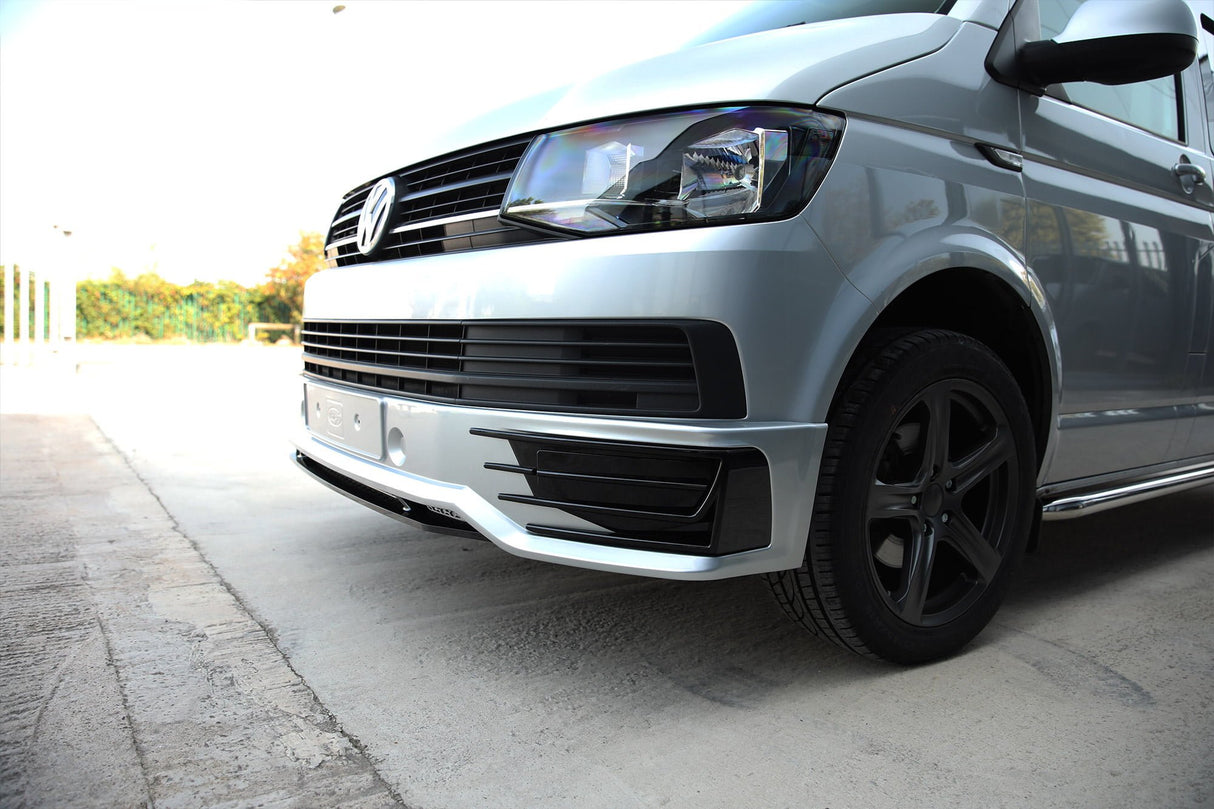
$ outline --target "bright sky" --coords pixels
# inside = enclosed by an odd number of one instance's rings
[[[38,268],[68,262],[82,277],[107,277],[112,265],[133,276],[150,269],[175,282],[227,279],[257,284],[305,229],[324,232],[341,195],[356,184],[420,158],[409,146],[427,140],[421,128],[447,128],[467,117],[566,82],[567,65],[615,65],[671,49],[742,5],[736,2],[693,3],[688,0],[477,0],[413,2],[350,0],[335,14],[336,0],[185,1],[91,0],[0,0],[0,262]],[[54,226],[73,232],[66,241]]]

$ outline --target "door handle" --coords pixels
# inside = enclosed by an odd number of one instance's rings
[[[1182,157],[1180,162],[1174,165],[1172,169],[1173,174],[1177,177],[1185,194],[1191,195],[1198,186],[1206,183],[1206,173],[1203,168],[1190,162],[1186,158]]]

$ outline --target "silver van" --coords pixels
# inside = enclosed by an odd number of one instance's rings
[[[674,580],[765,574],[786,611],[813,632],[860,653],[909,664],[945,656],[967,644],[993,616],[1041,519],[1063,519],[1214,481],[1214,83],[1210,62],[1214,9],[1208,0],[810,0],[754,5],[680,51],[594,76],[471,123],[397,170],[359,185],[342,200],[326,240],[329,266],[306,286],[302,421],[294,438],[296,463],[323,483],[385,514],[438,531],[478,534],[521,557]]]

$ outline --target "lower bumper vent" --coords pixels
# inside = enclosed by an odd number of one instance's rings
[[[747,413],[739,353],[733,336],[723,324],[708,321],[596,320],[456,321],[307,321],[303,324],[304,370],[308,376],[404,397],[487,407],[615,415],[726,419],[743,418]]]
[[[770,476],[765,456],[756,449],[704,449],[582,439],[523,432],[473,429],[471,434],[509,441],[517,464],[485,463],[486,468],[520,475],[530,492],[501,492],[498,499],[561,511],[598,526],[601,530],[577,529],[542,523],[527,524],[527,531],[536,535],[616,546],[703,555],[720,555],[763,547],[770,543],[771,515]]]

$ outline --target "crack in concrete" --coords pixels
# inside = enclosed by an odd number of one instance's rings
[[[126,720],[127,729],[130,735],[140,771],[142,775],[145,798],[143,806],[147,809],[153,809],[155,805],[152,796],[152,788],[147,758],[141,742],[135,733],[130,719],[131,715],[131,706],[126,690],[126,684],[121,676],[116,665],[108,631],[99,615],[94,615],[100,632],[105,653],[105,665],[113,674],[117,685],[122,707]]]

